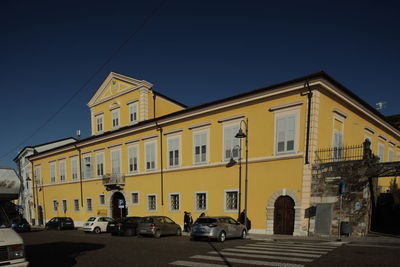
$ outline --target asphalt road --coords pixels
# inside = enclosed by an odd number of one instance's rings
[[[203,241],[190,241],[188,236],[171,236],[158,239],[150,237],[115,237],[108,234],[86,234],[79,230],[70,231],[37,231],[21,234],[26,246],[26,254],[31,267],[38,266],[171,266],[199,266],[203,267],[220,266],[286,266],[290,267],[311,266],[400,266],[400,245],[386,244],[349,244],[341,246],[335,246],[329,243],[308,242],[304,240],[294,242],[283,239],[278,242],[272,241],[241,240],[241,239],[228,240],[223,243]]]

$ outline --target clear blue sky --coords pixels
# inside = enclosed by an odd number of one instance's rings
[[[400,113],[398,79],[400,75],[400,5],[394,1],[217,1],[181,1],[167,0],[149,21],[60,113],[25,143],[20,144],[30,136],[75,93],[127,38],[135,31],[160,3],[160,0],[135,1],[15,1],[0,1],[0,91],[1,95],[0,116],[0,166],[14,166],[13,159],[24,146],[38,144],[75,135],[76,129],[81,129],[83,138],[90,135],[90,113],[86,105],[102,81],[111,70],[116,72],[153,83],[155,90],[190,106],[204,103],[323,70],[372,105],[379,101],[386,101],[385,115]]]

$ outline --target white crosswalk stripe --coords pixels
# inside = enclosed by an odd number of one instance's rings
[[[303,267],[305,263],[309,263],[321,257],[332,251],[338,247],[337,245],[308,243],[299,243],[266,241],[264,242],[260,242],[237,246],[230,248],[226,248],[219,251],[211,251],[206,254],[208,255],[195,255],[186,260],[180,260],[169,263],[172,265],[179,266],[198,267],[202,266],[207,267],[232,266],[264,266],[287,267]]]

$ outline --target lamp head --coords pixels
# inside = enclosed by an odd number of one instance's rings
[[[242,131],[241,127],[238,132],[235,136],[235,138],[245,138],[246,136],[246,134]]]

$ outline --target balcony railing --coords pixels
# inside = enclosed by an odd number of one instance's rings
[[[362,145],[345,146],[329,148],[321,149],[316,150],[315,155],[315,163],[319,164],[323,163],[336,162],[345,161],[358,160],[362,160],[365,156],[365,151],[363,143]]]
[[[125,178],[124,174],[105,174],[104,176],[103,174],[102,181],[104,186],[124,186],[125,184]]]

